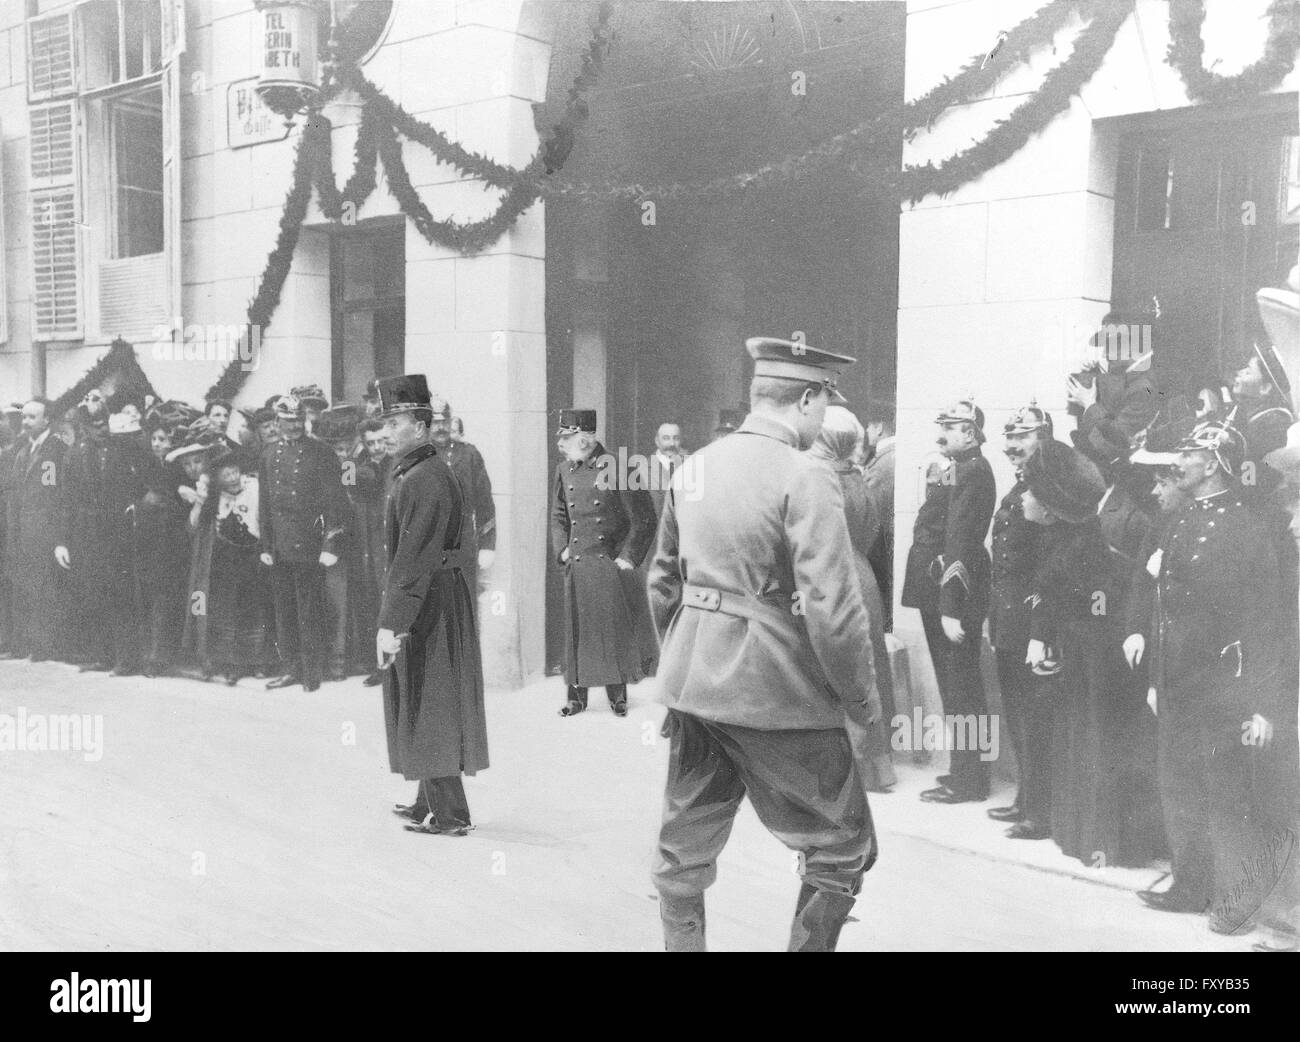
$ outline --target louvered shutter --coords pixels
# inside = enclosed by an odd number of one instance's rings
[[[73,57],[73,33],[71,12],[40,18],[28,21],[28,101],[46,100],[76,93],[76,81]]]
[[[30,176],[32,282],[34,335],[37,340],[74,339],[82,336],[81,281],[79,230],[79,195],[77,181],[77,113],[75,102],[64,102],[30,108]]]

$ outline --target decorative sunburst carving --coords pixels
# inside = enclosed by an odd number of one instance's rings
[[[708,71],[723,71],[759,63],[761,48],[750,29],[742,26],[715,27],[708,38],[701,38],[693,41],[694,55],[691,60],[691,65],[698,69]]]

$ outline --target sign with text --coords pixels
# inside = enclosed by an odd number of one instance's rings
[[[258,79],[254,77],[229,84],[227,92],[227,113],[228,147],[235,149],[272,141],[284,140],[288,135],[290,129],[283,119],[264,104],[257,91]]]

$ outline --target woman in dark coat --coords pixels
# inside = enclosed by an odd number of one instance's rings
[[[646,609],[646,592],[637,579],[637,571],[657,531],[655,509],[649,491],[628,487],[634,483],[619,473],[617,460],[595,439],[596,413],[592,410],[565,410],[558,435],[560,451],[566,456],[555,471],[551,516],[552,550],[565,570],[565,679],[568,686],[567,701],[560,714],[567,717],[587,709],[587,688],[603,685],[615,714],[627,715],[626,686],[643,678],[653,663],[645,661],[645,647],[638,637],[638,621]]]
[[[868,752],[872,777],[863,780],[870,791],[886,792],[897,780],[891,763],[888,724],[894,714],[894,698],[892,676],[884,629],[885,616],[881,591],[868,557],[881,531],[881,523],[868,492],[865,479],[853,463],[854,450],[864,436],[862,425],[849,410],[839,406],[828,406],[822,430],[808,454],[825,462],[839,477],[853,552],[853,563],[868,615],[878,691],[882,707],[881,718],[868,729]]]
[[[1026,466],[1025,518],[1047,526],[1036,578],[1028,658],[1031,665],[1041,669],[1052,656],[1058,657],[1061,670],[1052,749],[1052,836],[1062,851],[1092,866],[1142,866],[1165,851],[1159,806],[1151,786],[1142,784],[1132,769],[1133,746],[1154,735],[1154,722],[1143,697],[1129,681],[1122,650],[1125,622],[1120,608],[1129,582],[1126,563],[1110,550],[1095,512],[1107,487],[1097,467],[1082,454],[1058,441],[1047,441]]]
[[[259,559],[258,478],[251,470],[253,465],[243,454],[227,451],[210,461],[189,518],[194,535],[183,646],[197,657],[205,676],[219,676],[231,686],[241,677],[265,672],[274,663],[269,576]]]

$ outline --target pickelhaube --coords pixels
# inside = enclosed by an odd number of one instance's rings
[[[972,423],[982,435],[985,419],[983,412],[970,397],[953,403],[940,412],[935,422],[939,424],[945,424],[965,422]]]
[[[1004,434],[1027,433],[1038,430],[1045,430],[1050,437],[1053,432],[1053,424],[1050,414],[1038,406],[1032,398],[1030,404],[1014,412],[1004,427]]]
[[[1247,444],[1245,436],[1228,420],[1209,420],[1196,425],[1193,429],[1176,447],[1176,451],[1207,451],[1213,454],[1228,475],[1238,478],[1247,454]]]

